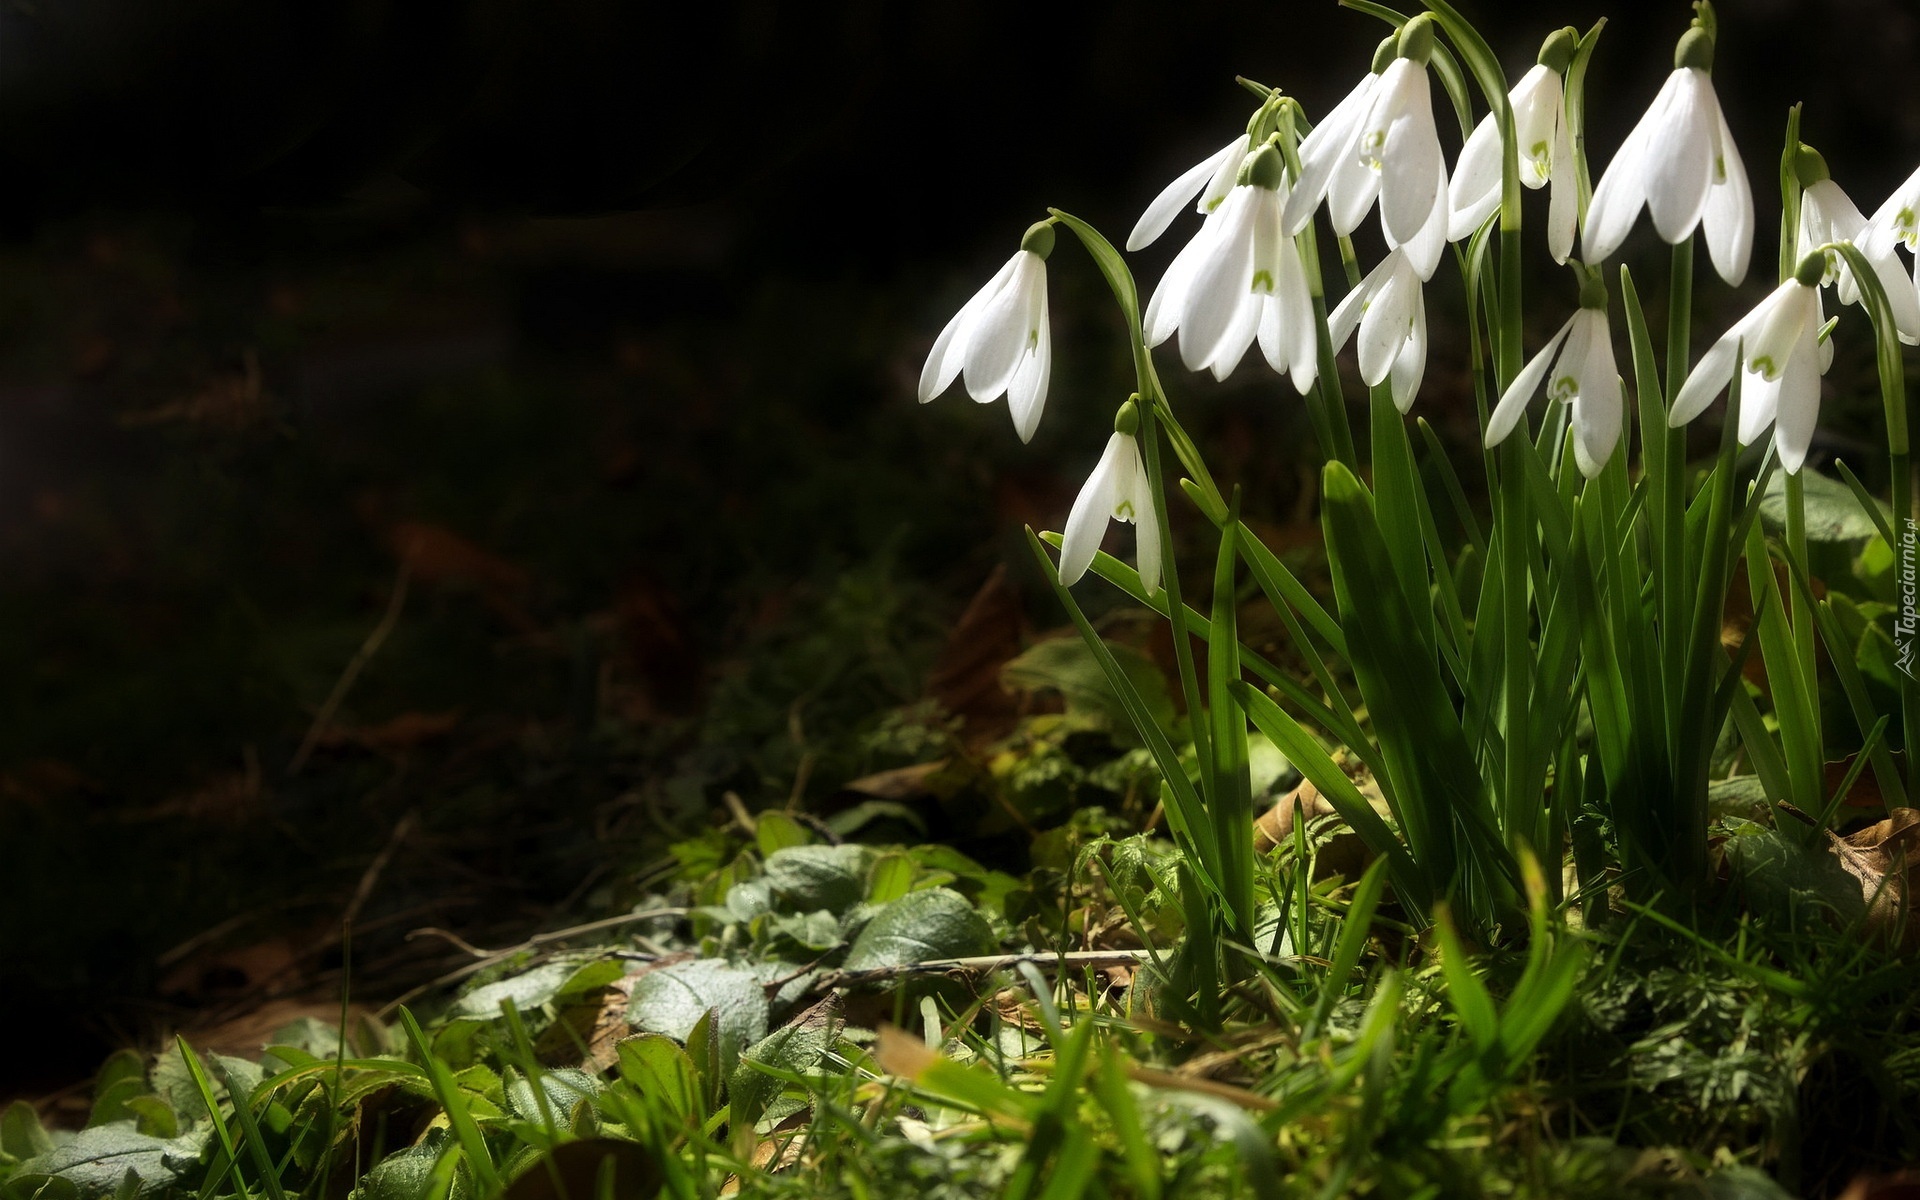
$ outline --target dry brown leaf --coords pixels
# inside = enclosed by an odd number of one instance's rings
[[[927,786],[929,780],[949,764],[943,759],[884,771],[858,778],[844,785],[846,790],[879,799],[896,801],[936,794]]]
[[[1293,837],[1296,804],[1308,821],[1339,814],[1311,781],[1303,780],[1300,785],[1255,819],[1253,841],[1256,853],[1267,853]],[[1315,861],[1315,879],[1325,878],[1336,874],[1355,880],[1374,856],[1357,833],[1347,830],[1337,834],[1319,849]],[[1370,778],[1358,785],[1363,796],[1377,812],[1385,808],[1384,798]]]
[[[969,746],[978,748],[1011,731],[1020,711],[1020,700],[1000,686],[1001,669],[1021,652],[1027,633],[1024,611],[1019,594],[1009,581],[1004,565],[997,565],[969,602],[947,640],[928,677],[927,694],[948,712],[965,719],[962,737]]]
[[[1868,905],[1867,929],[1897,939],[1904,948],[1912,949],[1920,946],[1920,926],[1907,920],[1907,912],[1913,891],[1916,869],[1920,869],[1920,810],[1896,806],[1886,819],[1843,838],[1828,832],[1830,848],[1844,869],[1858,881]]]

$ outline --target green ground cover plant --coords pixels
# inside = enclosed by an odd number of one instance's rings
[[[188,1039],[102,1067],[84,1129],[52,1129],[24,1102],[0,1115],[0,1188],[9,1200],[334,1197],[385,1200],[766,1196],[1718,1196],[1831,1195],[1920,1151],[1920,969],[1907,916],[1920,693],[1912,678],[1914,506],[1902,344],[1920,337],[1920,287],[1898,256],[1919,242],[1920,172],[1868,217],[1844,197],[1791,111],[1781,156],[1777,283],[1749,315],[1694,354],[1695,239],[1724,283],[1738,285],[1752,256],[1755,194],[1711,84],[1717,16],[1699,0],[1655,104],[1597,179],[1587,163],[1585,70],[1605,28],[1556,30],[1514,86],[1482,36],[1444,0],[1415,15],[1351,0],[1390,29],[1362,83],[1315,123],[1296,97],[1256,82],[1246,132],[1171,184],[1125,242],[1137,251],[1195,203],[1205,221],[1144,305],[1126,256],[1089,223],[1055,209],[933,343],[920,400],[960,382],[978,402],[1005,396],[1023,441],[1040,423],[1054,361],[1046,284],[1063,228],[1090,256],[1124,324],[1135,378],[1104,452],[1059,533],[1028,533],[1032,553],[1077,636],[1040,641],[996,667],[1007,692],[1057,698],[986,727],[931,703],[898,707],[857,738],[827,735],[836,762],[748,755],[765,791],[792,790],[758,811],[721,787],[719,814],[600,920],[484,951],[435,990],[286,1027],[254,1058],[201,1053]],[[1154,352],[1175,337],[1185,367],[1227,377],[1253,348],[1294,385],[1319,441],[1318,549],[1271,544],[1187,431]],[[716,700],[715,727],[764,731],[850,639],[886,643],[918,614],[845,594]],[[1417,412],[1428,352],[1425,291],[1450,258],[1462,294],[1480,453],[1459,456]],[[1870,349],[1885,423],[1884,463],[1814,467],[1822,378],[1844,338]],[[1566,268],[1572,313],[1543,347],[1526,342],[1523,259],[1537,243]],[[1619,251],[1643,206],[1672,253],[1658,332]],[[930,810],[1029,839],[1016,871],[923,836]],[[847,786],[860,800],[809,811],[805,774],[880,758],[891,769]],[[910,691],[886,652],[827,671],[882,677],[869,694]],[[1449,173],[1432,111],[1435,86],[1458,118],[1463,148]],[[1365,271],[1354,235],[1377,204],[1385,253]],[[1135,566],[1099,549],[1112,519],[1135,527]],[[1083,603],[1089,573],[1148,619]],[[1366,395],[1349,403],[1337,355],[1352,341]],[[1545,238],[1533,238],[1524,191],[1546,191]],[[1686,433],[1725,394],[1712,439]]]

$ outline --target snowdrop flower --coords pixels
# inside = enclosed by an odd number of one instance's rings
[[[1342,301],[1329,318],[1330,335],[1336,353],[1358,331],[1358,358],[1361,376],[1370,387],[1388,380],[1395,405],[1403,413],[1409,409],[1423,377],[1426,360],[1427,336],[1422,279],[1404,247],[1395,249]]]
[[[1126,249],[1130,252],[1139,250],[1157,240],[1187,203],[1194,200],[1196,210],[1204,215],[1212,213],[1228,195],[1251,148],[1252,134],[1242,135],[1174,180],[1148,206],[1127,239]]]
[[[1312,302],[1301,259],[1293,239],[1281,230],[1285,167],[1278,150],[1269,143],[1244,161],[1235,186],[1174,260],[1150,300],[1142,322],[1147,346],[1158,346],[1178,331],[1182,361],[1190,370],[1210,370],[1218,380],[1228,377],[1257,338],[1271,367],[1290,376],[1299,392],[1307,392],[1317,376],[1317,350]]]
[[[1778,287],[1712,345],[1682,385],[1669,414],[1669,426],[1676,427],[1697,417],[1729,382],[1737,364],[1746,370],[1737,438],[1742,445],[1751,444],[1771,425],[1782,466],[1791,474],[1800,470],[1808,451],[1820,403],[1820,382],[1827,358],[1818,342],[1819,314],[1818,287],[1827,267],[1824,254],[1813,254],[1802,260],[1794,276]]]
[[[1920,340],[1920,284],[1911,283],[1904,274],[1895,248],[1900,243],[1898,194],[1869,221],[1830,177],[1823,156],[1803,144],[1796,157],[1796,172],[1803,186],[1796,253],[1805,256],[1833,243],[1851,242],[1869,262],[1885,293],[1901,340],[1911,345]],[[1821,286],[1833,286],[1841,303],[1862,303],[1858,287],[1845,260],[1834,250],[1826,250],[1827,271]]]
[[[1856,243],[1870,258],[1892,251],[1896,243],[1903,243],[1911,251],[1920,251],[1920,169],[1916,169],[1875,212],[1867,222],[1861,240]],[[1916,276],[1920,279],[1920,266],[1916,267]]]
[[[1383,228],[1392,244],[1412,243],[1426,228],[1435,207],[1446,208],[1446,170],[1433,115],[1427,66],[1433,47],[1432,17],[1424,13],[1407,22],[1393,41],[1382,45],[1396,57],[1382,65],[1383,54],[1376,55],[1377,73],[1362,81],[1300,144],[1301,178],[1286,207],[1286,230],[1294,235],[1306,225],[1323,198],[1328,200],[1333,229],[1342,236],[1352,232],[1378,196]]]
[[[1050,221],[1031,226],[1014,256],[948,323],[934,343],[921,376],[917,395],[923,404],[942,393],[961,375],[967,391],[976,402],[987,403],[1006,393],[1016,430],[1023,441],[1030,441],[1043,411],[1050,374],[1051,356],[1045,264],[1056,238]]]
[[[1060,547],[1059,579],[1069,587],[1084,576],[1099,548],[1110,519],[1136,525],[1137,558],[1142,587],[1150,594],[1159,586],[1161,575],[1160,532],[1153,504],[1150,483],[1135,435],[1138,423],[1137,402],[1129,401],[1116,416],[1115,427],[1103,454],[1071,508]]]
[[[1754,224],[1752,195],[1744,167],[1720,107],[1709,72],[1714,48],[1712,34],[1697,25],[1682,37],[1675,51],[1675,67],[1646,113],[1628,136],[1594,189],[1586,216],[1582,242],[1585,261],[1597,265],[1620,247],[1642,207],[1648,208],[1657,232],[1667,243],[1678,244],[1703,225],[1714,268],[1727,283],[1737,285],[1744,277],[1750,255]]]
[[[1623,425],[1623,386],[1616,368],[1606,307],[1608,295],[1597,271],[1583,283],[1580,308],[1512,381],[1489,418],[1484,442],[1489,448],[1503,441],[1520,422],[1527,404],[1545,379],[1548,398],[1569,403],[1576,462],[1588,479],[1598,475],[1615,451]]]
[[[1550,185],[1549,248],[1556,262],[1565,263],[1571,253],[1577,222],[1577,187],[1569,124],[1566,120],[1563,75],[1578,45],[1578,34],[1570,28],[1558,31],[1547,40],[1536,63],[1508,93],[1518,146],[1519,183],[1532,190]],[[1497,118],[1490,112],[1476,127],[1461,150],[1449,190],[1449,241],[1468,238],[1499,208],[1502,197],[1502,146]]]

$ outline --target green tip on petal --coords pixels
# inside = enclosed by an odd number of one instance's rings
[[[1115,433],[1130,437],[1136,434],[1139,426],[1140,418],[1137,397],[1130,398],[1117,410],[1113,425]]]
[[[1022,250],[1032,253],[1044,261],[1048,258],[1054,248],[1056,237],[1052,220],[1036,222],[1024,233],[1020,246]]]
[[[1434,20],[1431,14],[1423,13],[1412,18],[1400,29],[1398,56],[1425,65],[1431,57],[1434,47]]]
[[[1808,288],[1818,287],[1824,277],[1827,267],[1826,255],[1817,251],[1802,258],[1794,274],[1795,281]]]
[[[1549,36],[1544,42],[1537,57],[1537,62],[1555,73],[1562,73],[1566,70],[1578,48],[1579,40],[1578,31],[1571,27],[1564,27]]]
[[[1285,165],[1284,159],[1275,145],[1270,142],[1261,147],[1247,158],[1237,178],[1237,182],[1251,185],[1271,191],[1279,189],[1283,182]]]
[[[1399,35],[1397,31],[1383,40],[1376,49],[1371,66],[1371,72],[1376,75],[1381,74],[1396,57],[1399,41]]]
[[[1794,168],[1796,177],[1803,188],[1832,177],[1824,157],[1811,146],[1801,143],[1795,155]]]
[[[1696,25],[1688,30],[1681,38],[1676,47],[1674,58],[1675,69],[1690,68],[1711,71],[1714,57],[1714,37],[1706,29]]]

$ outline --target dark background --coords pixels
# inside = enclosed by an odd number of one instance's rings
[[[1119,3],[1086,10],[1014,4],[615,3],[610,0],[426,0],[307,3],[5,0],[0,33],[0,1027],[38,1029],[0,1093],[42,1094],[84,1077],[110,1047],[277,998],[337,995],[340,951],[327,935],[361,882],[376,882],[362,987],[390,995],[439,969],[403,930],[435,923],[499,941],[632,894],[667,838],[733,789],[751,806],[823,794],[873,763],[830,733],[914,700],[959,610],[999,562],[1024,579],[1020,524],[1058,525],[1128,383],[1101,285],[1067,238],[1053,261],[1056,376],[1042,433],[1021,449],[1001,406],[910,399],[930,337],[1054,203],[1121,237],[1161,183],[1239,130],[1251,105],[1235,73],[1283,86],[1320,113],[1363,71],[1381,27],[1329,3]],[[1745,307],[1772,274],[1777,146],[1788,103],[1809,100],[1804,130],[1867,210],[1920,159],[1920,18],[1905,0],[1755,0],[1726,5],[1716,76],[1759,200],[1754,272],[1742,296],[1703,282],[1704,309]],[[1255,510],[1283,521],[1314,452],[1291,391],[1251,362],[1225,387],[1168,377]],[[1595,176],[1665,75],[1686,6],[1614,3],[1588,82]],[[1473,436],[1462,367],[1444,342],[1459,302],[1443,272],[1423,412],[1462,441]],[[392,600],[408,558],[401,615],[300,770],[290,769],[315,713]],[[1549,25],[1482,4],[1470,8],[1517,77]],[[1873,410],[1840,368],[1830,389],[1829,450]],[[1528,293],[1543,329],[1559,322],[1573,289],[1544,271]],[[1624,253],[1658,279],[1659,251],[1643,228]],[[1148,288],[1188,226],[1139,257]],[[1598,11],[1578,5],[1550,16],[1585,27]],[[1031,619],[1058,621],[1028,586]]]

